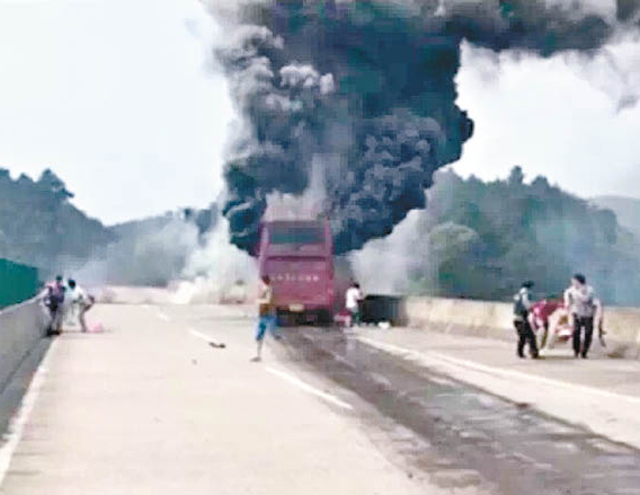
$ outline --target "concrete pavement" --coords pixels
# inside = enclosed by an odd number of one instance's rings
[[[254,350],[251,324],[240,309],[197,306],[99,306],[92,310],[90,321],[102,321],[106,332],[97,334],[66,333],[55,341],[28,399],[33,408],[28,417],[21,417],[17,434],[0,448],[0,457],[10,460],[0,487],[2,495],[173,494],[292,494],[325,492],[335,494],[408,494],[440,491],[406,475],[406,471],[386,458],[362,429],[355,411],[348,409],[349,399],[319,380],[296,369],[293,363],[280,362],[267,348],[264,364],[249,363]],[[226,349],[212,349],[206,341],[207,337],[227,343]]]
[[[605,436],[632,445],[640,444],[638,362],[598,358],[584,362],[565,359],[561,348],[545,361],[517,360],[512,346],[503,342],[404,329],[363,329],[346,335],[336,330],[306,328],[289,330],[286,345],[267,347],[263,364],[250,363],[254,350],[251,307],[142,305],[97,306],[90,314],[90,322],[102,321],[106,332],[93,334],[67,333],[56,339],[24,402],[28,413],[19,416],[7,441],[0,446],[0,495],[214,493],[218,494],[359,493],[376,494],[537,494],[638,493],[640,453],[607,440]],[[211,348],[209,341],[227,344],[225,349]]]
[[[482,353],[499,361],[512,359],[511,366],[497,367],[451,356],[453,350],[464,352],[472,345],[453,339],[438,346],[424,331],[414,337],[422,342],[423,349],[417,351],[407,347],[383,342],[403,340],[402,330],[349,332],[303,327],[287,331],[287,345],[281,349],[298,357],[301,363],[356,394],[373,407],[386,419],[407,428],[422,440],[422,444],[408,441],[404,434],[389,434],[388,443],[404,456],[407,463],[415,466],[431,480],[441,485],[504,495],[640,495],[640,450],[611,440],[596,432],[596,427],[618,436],[627,444],[636,436],[637,409],[635,397],[615,395],[604,390],[548,379],[511,368],[539,363],[514,361],[512,349],[486,349]],[[381,420],[371,414],[368,420],[375,425]],[[583,364],[581,360],[570,364],[578,367]],[[426,339],[432,348],[424,348]]]
[[[640,361],[608,358],[596,341],[589,360],[575,360],[569,343],[560,345],[540,360],[518,359],[515,353],[515,336],[512,344],[499,340],[445,334],[426,330],[397,328],[387,331],[371,328],[365,328],[358,331],[354,337],[392,355],[437,371],[517,403],[525,403],[543,412],[574,424],[581,425],[599,435],[640,449]]]

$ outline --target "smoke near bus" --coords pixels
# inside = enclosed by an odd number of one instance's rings
[[[634,0],[606,3],[593,1],[565,2],[558,0],[370,0],[364,1],[304,0],[214,0],[210,8],[225,27],[226,37],[215,52],[229,82],[232,97],[244,125],[232,142],[224,173],[227,191],[223,212],[229,222],[233,244],[252,253],[258,240],[259,223],[268,207],[269,195],[301,196],[310,186],[313,166],[321,156],[324,197],[322,212],[331,219],[337,254],[361,248],[369,240],[387,236],[412,210],[426,207],[424,190],[432,185],[434,172],[461,157],[464,143],[473,136],[474,122],[458,105],[455,78],[460,66],[460,48],[463,40],[493,50],[524,50],[548,57],[560,51],[593,52],[621,31],[638,24],[638,2]]]

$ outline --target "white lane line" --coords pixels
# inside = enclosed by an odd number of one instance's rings
[[[216,343],[216,341],[209,336],[205,334],[190,328],[189,331],[190,334],[195,337],[203,340],[209,343]]]
[[[454,381],[446,379],[440,377],[430,376],[428,380],[439,385],[450,386],[455,386],[456,384]]]
[[[347,410],[353,410],[353,407],[349,404],[343,401],[337,397],[317,389],[291,374],[271,367],[267,367],[266,370],[270,373],[309,393],[337,406]]]
[[[226,344],[222,342],[216,340],[211,337],[192,328],[189,328],[189,333],[193,336],[197,338],[201,339],[205,341],[213,347],[221,349],[222,348],[226,348]]]
[[[7,432],[3,437],[4,443],[0,445],[0,491],[15,452],[20,442],[23,435],[25,426],[29,419],[42,388],[47,374],[49,370],[48,366],[57,345],[57,338],[51,345],[36,371],[18,410],[15,415],[11,418]]]
[[[519,380],[525,380],[531,382],[536,382],[575,391],[579,390],[586,393],[603,397],[627,401],[633,403],[640,404],[640,397],[625,395],[588,386],[569,383],[554,379],[512,370],[485,365],[463,359],[457,358],[434,352],[420,352],[395,345],[380,342],[369,338],[359,337],[358,340],[377,348],[398,355],[402,355],[405,359],[412,360],[418,360],[423,359],[443,362],[447,364],[465,368],[489,374],[496,376],[500,378],[509,377]]]
[[[157,316],[161,319],[165,321],[169,321],[170,319],[166,314],[160,311],[158,311],[157,314]]]

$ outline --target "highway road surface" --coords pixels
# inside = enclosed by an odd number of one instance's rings
[[[88,334],[69,332],[56,339],[35,377],[8,436],[0,446],[0,493],[4,495],[147,494],[371,494],[640,495],[640,456],[634,423],[640,415],[639,363],[595,359],[589,363],[558,358],[539,363],[517,361],[508,346],[399,329],[386,331],[367,329],[345,333],[335,329],[287,328],[284,342],[270,344],[261,363],[250,363],[254,350],[252,316],[239,307],[146,305],[111,305],[92,309],[92,322],[102,321],[104,332]]]

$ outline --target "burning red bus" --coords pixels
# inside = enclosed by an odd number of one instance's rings
[[[298,220],[267,221],[262,224],[259,251],[259,270],[261,276],[268,275],[272,282],[275,303],[280,317],[302,317],[308,321],[329,321],[333,313],[335,298],[333,255],[333,244],[330,226],[327,220],[304,221]]]

